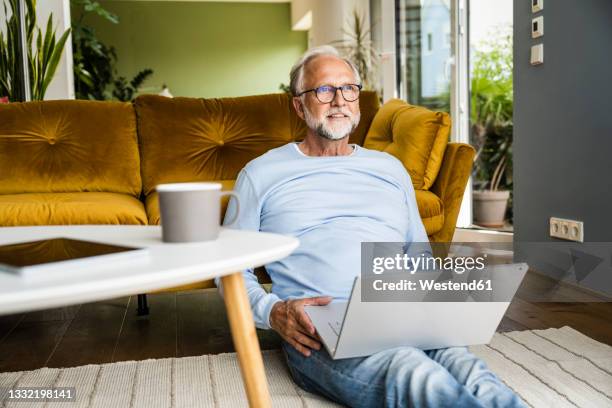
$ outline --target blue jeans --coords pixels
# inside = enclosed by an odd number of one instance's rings
[[[368,357],[333,360],[324,348],[318,351],[312,349],[310,357],[304,356],[287,343],[283,341],[283,348],[291,374],[297,385],[307,391],[321,395],[341,404],[353,407],[451,407],[525,407],[524,403],[487,368],[484,362],[472,354],[464,347],[457,347],[425,351],[410,347],[400,347],[380,352]]]

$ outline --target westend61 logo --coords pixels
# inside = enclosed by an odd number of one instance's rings
[[[512,243],[490,247],[485,243],[471,243],[459,245],[455,243],[385,242],[361,242],[361,279],[359,285],[363,302],[463,302],[470,301],[497,302],[511,299],[519,285],[523,275],[517,272],[517,265],[512,262]],[[527,266],[521,266],[525,271]]]
[[[395,254],[395,256],[383,257],[376,257],[372,258],[372,272],[375,274],[381,274],[387,271],[405,271],[413,274],[418,271],[452,271],[458,274],[462,274],[467,271],[478,270],[483,270],[485,267],[485,261],[486,255],[475,257],[436,257],[429,255],[422,254],[416,257],[405,254]]]

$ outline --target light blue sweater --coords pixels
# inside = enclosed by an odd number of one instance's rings
[[[361,242],[429,242],[418,211],[413,186],[409,175],[400,161],[386,153],[355,146],[353,153],[347,156],[312,157],[304,155],[294,142],[272,150],[248,163],[240,172],[234,189],[240,197],[240,215],[233,228],[291,235],[300,239],[300,246],[284,259],[265,265],[273,283],[271,293],[267,293],[258,282],[252,269],[244,271],[245,282],[256,326],[260,328],[270,328],[269,317],[273,305],[280,300],[327,295],[337,299],[348,299],[354,279],[360,272]],[[236,203],[231,199],[225,218],[232,217],[236,210]]]

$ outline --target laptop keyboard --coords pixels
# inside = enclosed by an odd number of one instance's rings
[[[339,321],[332,321],[327,323],[329,324],[329,325],[336,335],[337,336],[341,335],[340,334],[341,328],[341,324],[343,324]]]

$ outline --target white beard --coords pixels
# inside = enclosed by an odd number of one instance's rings
[[[324,113],[321,119],[315,118],[310,112],[307,107],[303,104],[305,119],[305,121],[308,127],[314,131],[320,136],[332,140],[339,140],[349,136],[357,126],[360,120],[360,113],[352,114],[350,112],[339,109],[333,108]],[[349,120],[332,126],[327,125],[327,117],[334,112],[338,112],[347,115]]]

